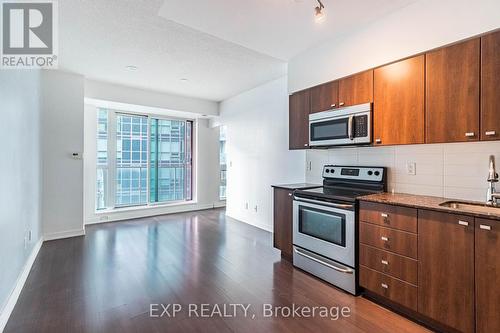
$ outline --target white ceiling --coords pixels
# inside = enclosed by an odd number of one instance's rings
[[[63,70],[79,73],[91,79],[217,101],[222,100],[286,74],[286,60],[312,46],[336,35],[346,33],[416,0],[324,0],[327,12],[326,21],[316,25],[313,20],[314,0],[208,0],[196,1],[172,0],[59,0],[59,67]],[[124,68],[129,65],[138,66],[138,71],[129,71]]]
[[[325,20],[319,24],[314,21],[314,8],[318,5],[317,0],[209,0],[196,1],[176,0],[166,0],[160,11],[161,16],[192,28],[235,43],[279,59],[288,60],[303,51],[327,39],[356,30],[393,11],[408,5],[417,0],[321,0],[324,5]]]

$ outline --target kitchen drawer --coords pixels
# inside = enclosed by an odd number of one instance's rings
[[[404,281],[412,284],[417,285],[418,281],[418,261],[369,246],[360,243],[360,249],[359,260],[360,264]]]
[[[392,277],[368,268],[364,266],[360,266],[360,276],[359,281],[361,286],[368,290],[384,297],[394,302],[402,305],[417,312],[417,296],[418,292],[417,287]]]
[[[371,223],[400,230],[417,233],[417,210],[412,208],[368,202],[361,201],[360,204],[360,209],[359,220],[363,222]]]
[[[359,231],[360,238],[360,243],[368,245],[398,254],[417,259],[417,251],[418,247],[416,234],[378,226],[368,223],[360,222]]]

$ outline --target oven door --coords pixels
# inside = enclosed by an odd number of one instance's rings
[[[355,214],[354,205],[348,204],[337,204],[309,199],[295,197],[293,204],[293,244],[297,246],[313,252],[351,267],[355,267]]]

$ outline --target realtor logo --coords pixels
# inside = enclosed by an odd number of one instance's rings
[[[2,69],[11,68],[17,69],[22,68],[57,68],[57,2],[49,0],[43,1],[34,0],[29,2],[17,1],[1,1],[2,9],[1,13],[2,21],[2,42],[1,65]]]

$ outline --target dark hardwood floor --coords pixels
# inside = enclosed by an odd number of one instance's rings
[[[290,263],[281,260],[279,252],[272,248],[272,234],[226,217],[224,210],[218,209],[87,226],[87,236],[47,242],[44,243],[4,332],[142,332],[397,332],[425,332],[422,327],[361,297],[353,297],[293,267]],[[334,320],[327,318],[264,318],[261,308],[266,302],[278,306],[303,306],[350,307],[351,316]],[[236,318],[190,318],[187,309],[189,303],[230,304],[251,304],[250,311],[257,316],[244,318],[242,313]],[[150,318],[150,303],[166,304],[178,303],[183,305],[183,310],[174,317]]]

